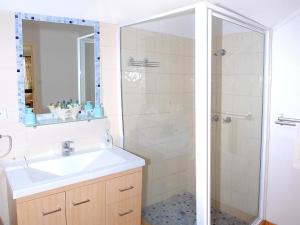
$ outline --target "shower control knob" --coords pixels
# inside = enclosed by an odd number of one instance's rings
[[[228,117],[223,118],[223,123],[231,123],[231,119],[232,121],[231,117],[227,116]]]
[[[212,121],[217,122],[219,121],[219,115],[216,114],[212,116]]]

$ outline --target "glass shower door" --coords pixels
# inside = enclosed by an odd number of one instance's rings
[[[196,220],[195,137],[194,75],[194,11],[189,11],[158,19],[121,28],[122,91],[124,142],[124,148],[146,160],[146,165],[143,169],[143,176],[142,219],[146,224],[155,225],[171,224],[176,225],[194,225]]]
[[[251,224],[258,216],[259,207],[260,177],[262,115],[263,95],[264,35],[233,23],[214,17],[213,16],[212,39],[212,85],[211,100],[212,104],[211,109],[212,113],[211,132],[211,216],[212,224]]]

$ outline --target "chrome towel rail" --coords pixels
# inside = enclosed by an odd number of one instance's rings
[[[300,123],[300,119],[292,118],[285,117],[282,115],[280,116],[279,116],[277,120],[276,119],[275,124],[282,125],[292,126],[296,126],[297,123]]]

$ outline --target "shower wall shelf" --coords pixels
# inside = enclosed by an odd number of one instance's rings
[[[284,117],[283,114],[282,115],[278,117],[278,118],[275,122],[275,124],[282,125],[292,126],[296,126],[297,123],[300,123],[300,119],[292,118]]]
[[[132,57],[130,57],[128,61],[128,65],[130,66],[139,67],[160,67],[160,62],[149,61],[146,57],[143,61],[142,59],[142,61],[136,60]]]

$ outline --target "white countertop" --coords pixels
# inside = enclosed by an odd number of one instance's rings
[[[70,156],[55,155],[37,158],[28,161],[29,168],[24,160],[6,160],[1,163],[5,171],[9,186],[11,190],[13,199],[15,199],[42,192],[80,182],[128,170],[144,166],[145,164],[145,160],[120,148],[114,146],[109,149],[90,149],[89,151],[79,152]],[[65,163],[66,171],[70,171],[73,167],[75,172],[58,175],[60,171],[57,172],[58,169],[53,167],[53,173],[51,172],[52,168],[48,166],[52,160],[60,161],[66,159]],[[93,160],[87,163],[84,163],[84,155],[92,153]],[[35,168],[34,165],[38,163],[38,164],[46,162],[45,167],[46,170],[40,170]],[[79,168],[81,164],[72,159],[80,158],[83,156],[82,164],[84,168]],[[119,161],[113,164],[109,163],[110,158],[115,158]],[[101,158],[103,154],[106,155],[106,159]],[[72,161],[76,165],[72,165],[72,163],[67,164]],[[65,168],[58,168],[62,170],[65,170]]]

